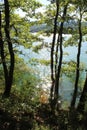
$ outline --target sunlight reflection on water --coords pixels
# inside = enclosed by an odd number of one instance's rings
[[[33,50],[29,49],[24,49],[24,47],[20,47],[20,48],[24,53],[24,55],[19,55],[22,56],[24,58],[25,62],[26,62],[30,63],[29,62],[32,58],[43,59],[48,59],[49,61],[50,57],[50,47],[49,49],[45,48],[42,49],[37,53],[31,51]],[[71,98],[73,90],[74,83],[69,80],[69,78],[67,78],[66,76],[62,78],[62,82],[60,82],[60,94],[64,100],[68,101],[72,99]],[[77,47],[75,46],[69,46],[65,48],[63,46],[63,51],[64,53],[68,52],[69,55],[64,55],[63,57],[63,61],[76,61],[77,59],[76,60],[77,54]],[[45,78],[49,76],[50,77],[50,65],[48,66],[43,65],[39,64],[35,64],[37,65],[33,64],[33,65],[30,64],[28,65],[35,69],[36,72],[38,69],[39,73],[39,77],[43,78],[43,77]],[[81,59],[80,57],[81,62],[83,62],[86,68],[87,64],[87,42],[83,42],[82,44],[81,51]],[[52,35],[49,37],[45,37],[41,35],[40,37],[45,39],[44,40],[43,42],[47,44],[50,44],[52,40]],[[51,88],[47,86],[46,82],[44,82],[43,86],[45,86],[50,89]],[[72,35],[67,36],[69,35],[67,35],[62,36],[66,38],[66,39]],[[49,81],[48,82],[49,86],[51,86],[50,83],[50,78]],[[83,78],[85,77],[85,73],[83,73]]]

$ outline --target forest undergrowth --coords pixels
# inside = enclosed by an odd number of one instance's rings
[[[86,121],[83,117],[83,115],[79,114],[78,113],[76,110],[73,110],[71,113],[68,109],[66,110],[62,108],[59,108],[61,109],[55,111],[55,112],[51,110],[49,103],[43,104],[41,104],[37,99],[37,102],[27,101],[29,100],[25,98],[25,100],[15,93],[10,95],[10,97],[8,98],[2,98],[2,93],[0,93],[0,130],[87,130],[86,127]]]

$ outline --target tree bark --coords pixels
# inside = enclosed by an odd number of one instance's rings
[[[10,15],[9,4],[8,0],[4,0],[5,8],[5,31],[6,39],[8,46],[9,53],[10,57],[10,65],[8,71],[8,76],[5,72],[5,76],[6,74],[7,76],[8,81],[5,83],[5,87],[4,96],[9,96],[10,94],[11,89],[13,80],[14,64],[15,60],[14,62],[14,53],[11,40],[10,35]]]
[[[87,103],[87,75],[86,73],[86,77],[83,90],[81,95],[77,109],[78,112],[83,113],[84,113],[85,104]]]
[[[63,27],[65,20],[67,9],[67,5],[65,5],[62,18],[63,22],[61,22],[61,23],[59,31],[58,39],[59,43],[56,44],[59,44],[60,52],[59,62],[56,72],[55,85],[54,99],[55,105],[56,106],[59,96],[59,82],[61,70],[62,62],[63,55],[62,42],[62,41]]]
[[[78,48],[77,61],[76,69],[76,73],[75,86],[73,95],[71,103],[71,108],[74,108],[75,106],[77,96],[78,88],[78,84],[79,80],[80,70],[79,71],[80,67],[80,60],[81,48],[82,36],[81,23],[82,18],[81,11],[80,9],[80,14],[79,27],[79,41]]]
[[[5,82],[5,86],[8,82],[8,71],[5,59],[4,50],[4,42],[2,36],[2,20],[1,11],[0,14],[0,49],[1,61],[3,66],[4,74]]]
[[[53,97],[53,93],[55,82],[55,76],[54,72],[55,74],[54,67],[54,50],[56,37],[57,29],[57,22],[59,9],[59,1],[57,1],[56,6],[56,15],[54,21],[54,27],[53,38],[51,50],[51,80],[52,82],[50,92],[50,96],[51,102],[52,104]]]

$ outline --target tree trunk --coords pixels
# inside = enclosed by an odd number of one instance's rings
[[[4,83],[6,83],[5,86],[4,96],[9,96],[11,90],[13,79],[14,64],[14,54],[12,45],[10,37],[10,24],[9,26],[10,22],[10,17],[9,4],[8,0],[4,0],[5,6],[5,31],[6,39],[8,46],[9,53],[10,57],[10,64],[8,72],[8,76],[6,73],[8,81],[6,82]]]
[[[80,15],[79,26],[79,40],[78,49],[77,60],[76,71],[76,75],[75,86],[73,95],[71,103],[71,108],[74,108],[75,106],[77,96],[78,88],[79,77],[80,73],[79,68],[80,70],[80,61],[81,47],[82,37],[81,24],[82,17],[81,13],[81,9],[80,11]]]
[[[1,11],[0,13],[0,50],[1,60],[3,67],[4,73],[5,83],[5,87],[7,85],[8,81],[8,71],[5,59],[4,50],[4,42],[2,36],[2,22]]]
[[[51,79],[52,81],[50,93],[51,105],[52,103],[51,107],[53,105],[52,102],[53,98],[53,94],[55,82],[55,76],[54,72],[55,74],[54,69],[54,49],[56,37],[57,29],[57,22],[59,9],[59,3],[57,0],[56,7],[56,14],[54,22],[54,27],[53,38],[51,50]]]
[[[87,75],[86,73],[86,77],[83,90],[81,95],[77,109],[78,112],[84,113],[85,104],[87,103]]]
[[[55,91],[54,98],[55,106],[56,106],[59,96],[59,82],[61,70],[62,62],[63,55],[62,42],[63,26],[65,21],[65,18],[67,10],[67,4],[64,8],[63,14],[62,18],[63,22],[61,22],[59,33],[58,37],[58,41],[60,42],[60,46],[59,45],[60,49],[60,53],[59,62],[56,72],[55,85]],[[59,43],[58,43],[58,44],[59,44]]]

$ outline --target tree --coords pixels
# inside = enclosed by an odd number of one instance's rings
[[[19,44],[19,43],[24,46],[30,47],[31,45],[30,43],[36,40],[36,37],[31,34],[30,33],[30,27],[31,23],[29,23],[28,17],[33,17],[36,15],[34,14],[36,9],[42,5],[40,4],[34,0],[32,0],[32,2],[26,0],[26,3],[24,0],[20,2],[18,0],[15,2],[16,1],[12,1],[4,0],[4,10],[3,17],[4,15],[4,20],[0,20],[1,21],[0,24],[2,24],[3,24],[3,26],[1,25],[0,28],[0,33],[1,37],[0,42],[1,40],[0,48],[1,52],[0,50],[2,62],[4,73],[5,83],[5,87],[4,96],[6,97],[10,95],[10,93],[13,81],[14,68],[15,60],[14,55],[14,51],[13,46]],[[15,11],[19,8],[25,12],[26,12],[26,16],[23,18],[22,18],[18,15],[15,14]],[[26,4],[27,2],[27,6],[25,6]],[[31,6],[32,8],[32,9],[30,8]],[[17,21],[15,20],[16,18],[17,20]],[[4,26],[4,30],[3,28]],[[27,36],[26,34],[27,32]],[[3,37],[2,35],[3,33]]]
[[[7,74],[8,72],[5,58],[4,49],[4,43],[2,33],[2,15],[0,10],[0,50],[1,62],[3,66],[4,73],[5,81],[5,86],[7,83]]]
[[[77,2],[76,8],[78,9],[79,13],[78,25],[78,29],[79,33],[78,31],[79,35],[79,39],[78,46],[77,61],[76,68],[76,73],[75,86],[73,95],[71,103],[71,108],[74,108],[75,106],[77,95],[78,89],[78,85],[80,74],[80,60],[81,50],[82,36],[83,36],[82,31],[82,17],[86,8],[83,2],[84,1],[81,1]]]
[[[87,102],[87,75],[86,73],[86,77],[84,85],[83,90],[81,94],[81,95],[77,109],[78,112],[83,113],[85,112],[85,106]]]
[[[54,101],[52,101],[54,97],[53,95],[54,91],[55,82],[54,73],[54,50],[56,37],[57,29],[57,22],[59,10],[59,0],[56,5],[56,13],[54,21],[54,26],[53,39],[51,49],[51,78],[52,82],[50,94],[51,102],[51,106],[52,108],[53,104],[52,102]]]
[[[12,84],[13,78],[14,64],[14,55],[11,41],[10,37],[9,26],[9,5],[8,1],[4,1],[5,3],[5,23],[6,21],[5,27],[6,41],[7,42],[10,55],[10,65],[9,69],[6,63],[6,58],[4,49],[5,43],[4,39],[3,41],[2,30],[2,20],[1,17],[2,19],[1,15],[1,11],[0,14],[0,42],[1,42],[0,46],[1,58],[3,66],[5,81],[5,89],[4,96],[9,96]]]
[[[62,7],[63,9],[61,18],[59,27],[59,31],[58,28],[59,16],[58,18],[59,14],[59,10],[61,13],[60,9],[61,11],[61,3],[60,1],[56,1],[56,12],[54,21],[54,25],[53,38],[51,49],[51,78],[52,82],[51,89],[51,93],[50,91],[51,95],[50,94],[51,98],[51,107],[55,109],[55,107],[58,101],[59,97],[59,82],[61,70],[62,63],[63,53],[62,45],[63,41],[62,37],[63,31],[63,27],[65,20],[67,11],[68,1],[65,5],[65,3],[62,4],[64,4],[64,8]],[[58,32],[57,44],[55,44],[56,39],[56,35]],[[58,47],[60,51],[59,60],[58,59]],[[56,50],[55,52],[55,48],[56,46]]]
[[[58,43],[57,44],[59,45],[60,55],[59,59],[59,63],[55,63],[59,66],[56,67],[56,71],[55,76],[56,74],[55,79],[55,89],[54,96],[55,106],[57,104],[59,97],[59,82],[61,70],[62,63],[63,55],[63,49],[62,48],[63,44],[62,46],[63,40],[62,36],[63,32],[63,27],[65,20],[67,11],[67,7],[68,5],[67,3],[64,7],[63,11],[62,20],[61,24],[60,25],[58,37]],[[57,50],[58,50],[58,49],[57,48]],[[56,53],[57,53],[57,52],[56,51]],[[58,57],[57,56],[57,58],[58,58]]]
[[[10,35],[10,17],[9,13],[10,15],[9,4],[8,0],[6,0],[4,1],[5,9],[5,30],[6,40],[9,52],[10,60],[9,67],[7,66],[5,60],[3,46],[4,48],[3,44],[3,40],[1,38],[2,42],[1,40],[2,44],[2,50],[1,48],[2,52],[1,56],[2,58],[4,72],[5,82],[5,87],[4,96],[9,96],[10,93],[13,80],[13,76],[14,66],[14,54],[11,40]],[[5,46],[5,42],[4,40],[4,44]]]
[[[52,22],[53,23],[51,19],[52,16],[54,20],[54,30],[52,31],[53,33],[53,39],[51,49],[51,78],[52,82],[51,91],[51,100],[53,99],[52,103],[55,104],[57,103],[57,101],[59,94],[59,80],[61,72],[62,60],[63,56],[63,52],[62,45],[63,41],[62,34],[65,33],[66,35],[66,31],[71,34],[71,36],[67,41],[68,45],[74,46],[76,45],[78,46],[77,59],[77,63],[70,61],[75,64],[74,65],[76,68],[75,76],[76,74],[75,83],[75,87],[71,103],[71,107],[73,107],[75,106],[78,90],[79,81],[81,65],[80,61],[81,47],[82,40],[84,31],[84,27],[82,23],[83,17],[84,12],[86,12],[86,8],[84,2],[85,1],[68,1],[68,0],[65,2],[58,1],[51,1],[54,7],[56,5],[55,12],[55,19],[52,15],[52,13],[51,12],[51,17],[49,16],[51,23],[52,26]],[[74,24],[74,25],[70,27],[73,29],[69,30],[68,26],[67,28],[67,23],[69,22],[73,22]],[[58,30],[58,34],[57,43],[56,42],[56,36]],[[63,8],[64,6],[66,11],[64,12]],[[79,12],[78,17],[76,12]],[[58,2],[58,9],[57,6],[57,2]],[[65,7],[66,5],[68,7]],[[66,68],[68,69],[67,66]],[[50,10],[52,10],[51,8]],[[66,14],[67,12],[67,16]],[[64,13],[64,17],[63,16]],[[55,106],[54,104],[53,106]],[[53,9],[54,11],[54,8]],[[77,27],[74,27],[75,26]],[[64,44],[65,46],[65,43]],[[56,4],[55,3],[56,2]]]
[[[81,48],[82,36],[81,26],[81,22],[82,18],[81,9],[80,10],[80,15],[79,26],[78,24],[79,28],[79,41],[78,48],[77,61],[76,70],[76,74],[75,87],[73,96],[71,104],[71,107],[74,107],[75,105],[77,92],[78,91],[78,87],[79,75],[80,61]]]

